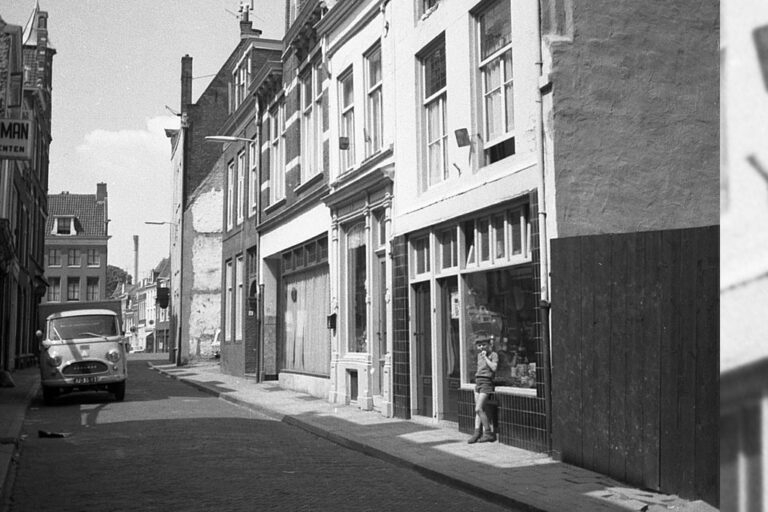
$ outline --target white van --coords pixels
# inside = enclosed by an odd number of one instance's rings
[[[36,331],[40,344],[40,371],[44,400],[49,404],[60,394],[78,390],[106,390],[113,394],[118,401],[123,401],[126,389],[128,341],[120,330],[119,316],[114,312],[106,309],[85,309],[53,313],[46,318],[46,332]]]

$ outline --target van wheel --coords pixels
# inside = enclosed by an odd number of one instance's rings
[[[126,388],[126,382],[124,381],[119,383],[111,385],[110,391],[114,394],[116,401],[123,401],[125,396]]]
[[[58,395],[58,389],[51,387],[43,387],[43,397],[45,405],[51,405]]]

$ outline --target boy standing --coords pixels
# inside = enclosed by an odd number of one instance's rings
[[[476,340],[477,361],[476,382],[474,394],[475,400],[475,431],[468,441],[470,444],[478,442],[492,442],[496,440],[496,436],[491,430],[489,420],[484,408],[488,399],[490,394],[494,392],[494,384],[493,380],[498,364],[498,354],[491,351],[490,338],[480,338]]]

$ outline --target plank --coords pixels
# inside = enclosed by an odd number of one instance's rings
[[[625,481],[639,486],[643,484],[643,466],[644,448],[643,441],[644,419],[644,404],[643,397],[648,393],[644,380],[646,363],[644,343],[645,322],[644,307],[647,299],[644,295],[642,279],[648,272],[645,257],[645,243],[649,233],[636,233],[627,237],[627,259],[626,316],[627,336],[625,370],[626,379],[625,440],[624,444],[625,470]]]
[[[591,238],[594,248],[591,255],[593,264],[590,274],[583,277],[589,280],[583,284],[583,292],[584,298],[582,304],[584,308],[582,325],[585,338],[590,350],[585,350],[585,359],[588,365],[586,390],[589,389],[589,401],[585,401],[585,407],[589,410],[591,417],[591,426],[585,426],[585,431],[589,431],[592,445],[594,449],[594,464],[592,468],[599,472],[606,474],[610,472],[610,371],[610,336],[613,311],[610,296],[611,240],[610,236],[596,236]]]
[[[660,409],[659,397],[660,389],[660,345],[662,333],[662,317],[663,303],[662,286],[661,233],[657,231],[646,234],[644,253],[646,262],[642,285],[643,289],[642,295],[645,301],[642,308],[645,320],[642,335],[644,357],[642,405],[643,413],[643,435],[642,442],[643,448],[642,469],[643,487],[659,491],[659,463],[660,453],[659,449]]]
[[[680,487],[682,466],[681,461],[681,443],[678,419],[679,378],[681,351],[681,321],[680,317],[681,303],[681,230],[663,231],[661,252],[662,270],[660,278],[663,287],[662,291],[661,312],[660,369],[660,485],[661,489],[670,492]]]
[[[715,227],[698,229],[697,250],[701,254],[702,264],[699,270],[697,295],[700,299],[696,311],[696,344],[697,348],[696,371],[696,426],[694,455],[695,459],[694,494],[715,506],[719,501],[719,460],[718,443],[713,441],[719,437],[719,384],[718,380],[719,369],[719,230]]]
[[[553,447],[560,453],[563,460],[576,464],[582,464],[581,418],[581,355],[580,340],[577,334],[580,330],[579,296],[581,264],[581,237],[552,240],[552,263],[551,267],[552,283],[552,352],[551,356],[552,380]]]
[[[609,412],[609,474],[613,477],[622,480],[626,480],[626,426],[627,406],[626,402],[627,384],[627,372],[626,361],[629,341],[627,301],[628,267],[628,242],[634,235],[614,235],[610,237],[611,260],[610,265],[610,302],[611,312],[609,346]]]

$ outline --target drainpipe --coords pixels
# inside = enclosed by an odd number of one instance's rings
[[[544,110],[542,96],[542,86],[547,87],[537,79],[535,99],[537,104],[536,121],[536,149],[538,172],[538,209],[540,269],[540,318],[542,337],[545,398],[545,410],[548,451],[552,452],[552,412],[550,334],[549,324],[550,318],[549,259],[549,247],[547,234],[546,189],[546,179],[543,134],[543,122]],[[542,37],[541,26],[541,7],[540,2],[536,2],[537,6],[536,26],[537,56],[537,77],[541,78],[543,73]]]

